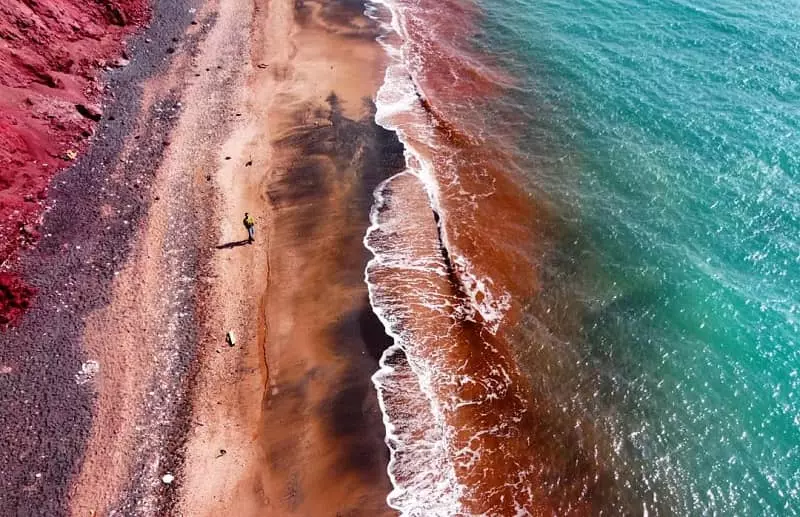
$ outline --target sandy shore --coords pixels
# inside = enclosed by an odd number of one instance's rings
[[[117,118],[123,130],[100,133],[115,144],[57,179],[65,185],[44,225],[49,236],[27,263],[42,285],[53,285],[15,331],[1,337],[16,345],[16,355],[3,353],[1,381],[14,391],[13,404],[2,412],[11,422],[3,480],[2,515],[389,515],[384,430],[370,378],[388,338],[369,308],[363,274],[367,253],[362,244],[375,185],[403,167],[402,149],[394,135],[374,125],[372,99],[382,80],[384,56],[360,1],[219,1],[193,6],[167,0],[157,3],[154,22],[141,45],[169,45],[174,48],[150,74],[131,81],[141,87]],[[256,244],[246,245],[241,219],[246,210],[256,218]],[[47,391],[32,406],[21,390],[35,390],[44,383]],[[238,337],[233,348],[224,343],[229,329]],[[157,28],[170,15],[172,33]],[[169,485],[161,481],[166,473],[175,477]],[[82,190],[96,194],[82,200]]]
[[[251,71],[246,78],[242,112],[246,114],[222,149],[227,158],[217,176],[222,210],[220,244],[242,239],[241,216],[246,209],[259,221],[255,246],[236,246],[215,255],[211,303],[214,308],[204,351],[210,366],[201,372],[195,397],[196,417],[202,424],[190,432],[181,509],[185,515],[265,515],[375,515],[390,514],[384,500],[390,488],[385,473],[387,458],[380,415],[369,378],[376,368],[377,356],[386,339],[366,303],[363,271],[367,256],[361,244],[374,185],[402,165],[401,149],[393,137],[373,124],[370,99],[380,84],[383,54],[374,41],[375,33],[361,14],[363,6],[320,3],[265,2],[257,5],[251,32]],[[233,350],[220,350],[219,329],[234,329],[243,341]]]

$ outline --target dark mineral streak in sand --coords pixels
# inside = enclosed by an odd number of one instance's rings
[[[152,20],[149,29],[131,39],[131,65],[108,73],[106,78],[108,106],[89,150],[74,166],[55,176],[51,190],[52,208],[46,216],[41,230],[43,237],[38,247],[22,257],[22,271],[38,292],[33,307],[21,319],[18,326],[0,334],[0,444],[0,516],[58,516],[67,514],[67,498],[72,478],[78,473],[91,424],[93,397],[92,383],[80,385],[75,378],[86,358],[81,347],[85,316],[109,303],[112,280],[125,263],[136,231],[151,202],[149,188],[177,113],[178,92],[169,92],[156,102],[151,112],[143,114],[142,133],[132,134],[140,110],[141,90],[138,85],[145,79],[164,70],[168,62],[164,51],[175,36],[181,36],[191,21],[189,0],[155,0]],[[110,178],[125,142],[137,136],[138,149],[130,162],[120,169],[123,178]],[[100,214],[100,205],[113,207],[110,216]]]
[[[363,302],[342,315],[328,330],[334,353],[347,365],[334,382],[335,389],[311,409],[306,385],[316,373],[312,370],[300,383],[282,383],[271,401],[273,410],[288,409],[296,414],[311,410],[320,418],[336,445],[337,460],[334,475],[356,474],[368,484],[385,485],[386,494],[391,489],[386,472],[389,456],[384,442],[385,430],[371,376],[378,368],[378,361],[382,353],[392,342],[370,306],[363,274],[370,255],[361,241],[369,225],[369,214],[376,185],[405,169],[403,147],[394,133],[376,125],[374,121],[375,105],[366,98],[367,115],[358,120],[347,118],[342,112],[339,99],[332,92],[327,99],[329,110],[319,109],[316,118],[327,118],[330,124],[304,125],[298,120],[299,129],[275,143],[277,148],[288,147],[298,150],[297,157],[290,167],[279,172],[266,193],[278,210],[277,224],[296,236],[300,247],[316,241],[326,214],[319,203],[330,191],[332,182],[356,181],[347,203],[347,227],[341,231],[337,244],[337,275],[329,281],[347,286],[358,286],[364,290]],[[274,468],[291,472],[301,459],[296,456],[303,444],[285,442],[269,456]],[[290,508],[303,499],[302,484],[295,480],[287,486],[286,497]],[[352,508],[347,515],[362,515],[363,509]]]

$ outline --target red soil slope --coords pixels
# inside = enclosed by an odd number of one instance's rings
[[[33,293],[13,271],[19,250],[35,243],[39,236],[37,230],[51,178],[83,149],[101,112],[94,103],[100,98],[101,86],[97,80],[99,72],[106,65],[123,64],[114,58],[124,53],[121,39],[148,18],[148,0],[0,0],[0,326],[12,322],[28,305]]]

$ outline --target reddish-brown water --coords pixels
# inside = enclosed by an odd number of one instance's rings
[[[417,0],[381,3],[372,14],[385,23],[384,47],[393,59],[378,97],[378,123],[396,131],[406,147],[407,170],[378,187],[366,244],[375,255],[366,270],[373,306],[396,342],[383,356],[381,369],[374,377],[382,405],[392,459],[389,470],[395,488],[388,501],[405,515],[588,515],[598,512],[598,494],[609,481],[593,462],[567,446],[557,446],[542,420],[552,420],[551,409],[534,395],[517,362],[512,343],[524,304],[537,295],[540,281],[537,259],[545,245],[548,214],[521,184],[514,148],[514,112],[502,113],[489,124],[484,111],[512,81],[469,50],[464,40],[479,13],[466,3]]]

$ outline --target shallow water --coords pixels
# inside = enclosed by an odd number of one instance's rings
[[[483,0],[476,4],[390,0],[371,11],[385,26],[384,44],[394,60],[378,98],[378,123],[397,131],[405,144],[410,176],[379,188],[368,245],[377,256],[366,273],[374,307],[397,342],[376,377],[395,451],[393,505],[411,515],[548,513],[686,515],[795,515],[800,509],[800,428],[798,324],[800,301],[800,192],[798,188],[800,67],[800,5],[613,1],[581,3]],[[409,403],[425,410],[402,412]]]

